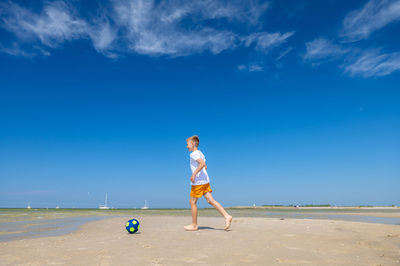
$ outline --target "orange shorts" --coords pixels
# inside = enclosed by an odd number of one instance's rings
[[[191,190],[190,196],[192,197],[201,198],[204,194],[208,192],[212,192],[212,190],[209,183],[205,184],[199,185],[192,185]]]

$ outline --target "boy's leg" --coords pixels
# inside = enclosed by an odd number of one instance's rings
[[[190,201],[192,216],[192,224],[190,225],[184,226],[184,229],[189,231],[193,231],[198,229],[197,220],[197,202],[198,198],[194,197],[192,197],[191,196]]]
[[[229,215],[221,205],[220,203],[213,199],[211,192],[208,192],[204,194],[204,196],[209,204],[211,205],[220,212],[222,216],[224,216],[226,222],[225,226],[225,230],[229,229],[230,226],[233,218]]]
[[[191,197],[190,200],[192,215],[192,224],[197,226],[197,215],[198,217],[197,202],[198,198],[194,197]]]

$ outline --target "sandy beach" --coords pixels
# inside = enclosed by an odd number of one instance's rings
[[[224,223],[223,218],[211,217],[199,217],[199,230],[194,232],[183,231],[183,226],[190,223],[190,217],[155,216],[136,217],[141,223],[140,232],[130,235],[125,231],[124,224],[130,217],[111,218],[84,224],[76,231],[65,235],[27,239],[14,240],[0,243],[0,265],[182,265],[186,264],[219,265],[242,265],[246,264],[257,265],[400,265],[400,226],[392,225],[326,220],[257,218],[235,217],[230,231],[222,230]]]

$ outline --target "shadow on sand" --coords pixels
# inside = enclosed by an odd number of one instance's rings
[[[205,226],[200,226],[199,225],[198,230],[218,230],[225,231],[225,230],[220,228],[216,228]]]

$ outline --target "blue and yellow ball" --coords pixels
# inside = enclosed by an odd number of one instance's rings
[[[133,219],[129,220],[126,224],[125,227],[128,232],[132,234],[137,232],[139,229],[139,221],[135,219]]]

